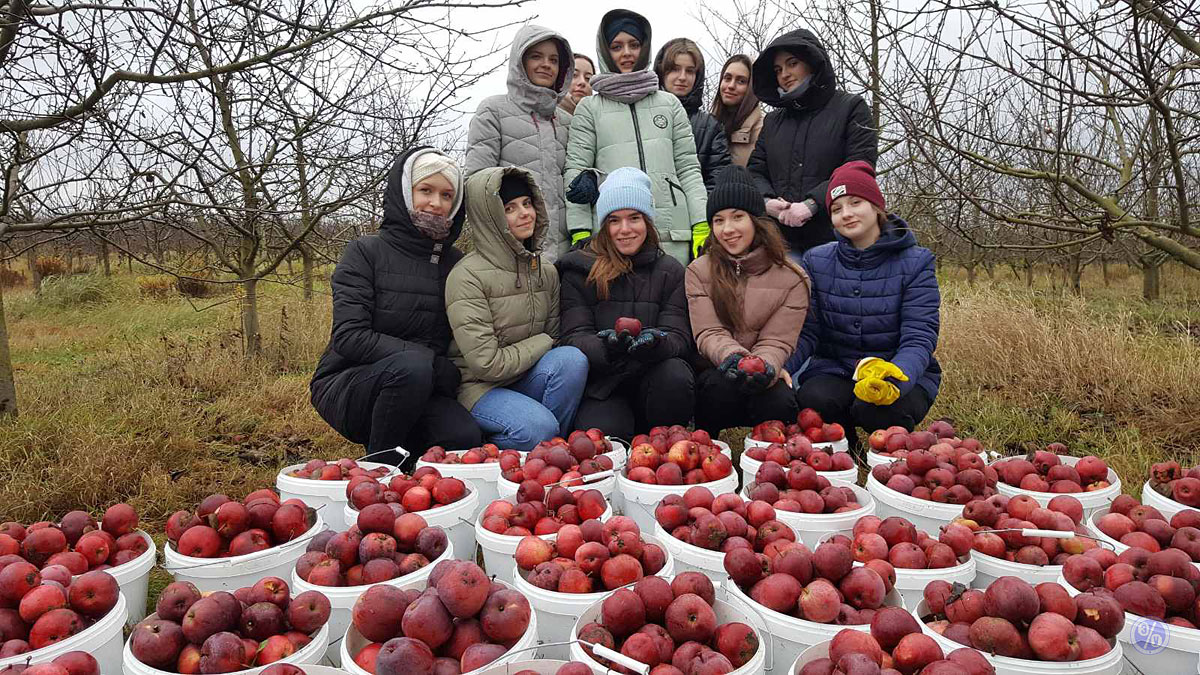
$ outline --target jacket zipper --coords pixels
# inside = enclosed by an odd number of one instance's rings
[[[675,184],[668,178],[664,179],[668,186],[672,201],[673,207],[678,205],[676,198],[675,191],[677,188],[680,192],[684,192],[683,191],[682,187]]]
[[[629,104],[635,132],[635,138],[637,146],[639,158],[639,166],[642,171],[646,173],[646,166],[643,146],[640,131],[640,127],[635,108],[635,102]]]

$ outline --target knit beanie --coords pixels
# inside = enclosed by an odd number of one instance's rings
[[[650,179],[645,173],[635,167],[622,167],[612,171],[599,187],[599,195],[594,206],[596,228],[600,227],[608,216],[617,210],[632,209],[639,211],[651,221],[655,220],[655,212]]]
[[[623,17],[611,22],[606,28],[604,33],[606,42],[611,43],[618,33],[625,32],[641,42],[645,42],[645,35],[640,23],[631,17]]]
[[[514,199],[521,197],[528,197],[532,199],[532,191],[528,181],[521,173],[508,173],[503,177],[499,191],[499,194],[502,204],[506,204]]]
[[[870,163],[860,160],[855,160],[847,163],[834,170],[829,180],[826,207],[830,209],[833,201],[842,196],[849,195],[857,196],[875,205],[881,210],[886,210],[884,197],[877,183],[875,169]]]
[[[764,212],[764,197],[755,184],[748,170],[744,167],[737,165],[729,165],[720,171],[715,178],[715,186],[707,197],[707,219],[710,225],[715,214],[724,209],[733,208],[743,210],[754,216],[761,216]]]
[[[460,193],[462,180],[461,172],[456,163],[449,157],[437,151],[426,151],[417,157],[413,163],[411,171],[411,182],[410,189],[432,175],[441,174],[450,182],[456,193]]]

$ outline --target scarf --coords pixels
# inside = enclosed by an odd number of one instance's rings
[[[624,73],[603,73],[595,75],[590,82],[594,93],[619,102],[627,104],[635,103],[658,90],[659,86],[658,76],[652,71],[647,70]]]
[[[442,241],[449,235],[453,219],[421,211],[410,211],[409,213],[412,224],[419,231],[435,241]]]

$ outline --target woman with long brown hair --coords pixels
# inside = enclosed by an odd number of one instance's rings
[[[758,98],[753,91],[752,70],[753,63],[748,55],[736,54],[728,58],[721,70],[717,92],[711,105],[710,113],[723,126],[732,163],[741,166],[746,166],[762,129],[764,117]]]
[[[683,265],[663,251],[653,222],[655,215],[650,177],[636,168],[621,168],[612,172],[600,186],[595,208],[598,230],[585,247],[569,253],[559,260],[562,345],[576,346],[589,358],[589,378],[575,421],[576,428],[597,427],[612,435],[626,439],[653,426],[689,423],[694,407],[694,374],[689,362],[695,351],[688,322]],[[625,324],[618,319],[633,319],[641,323],[636,335]]]
[[[787,258],[787,246],[772,221],[764,217],[763,199],[745,168],[733,165],[718,176],[718,185],[708,197],[708,217],[714,231],[707,253],[691,263],[686,270],[686,288],[692,332],[699,352],[707,364],[697,377],[696,426],[716,437],[724,428],[753,425],[771,419],[787,420],[796,416],[796,402],[783,365],[794,349],[808,309],[810,284],[807,274]]]

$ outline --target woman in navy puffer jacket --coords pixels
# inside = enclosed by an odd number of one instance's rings
[[[795,351],[785,367],[793,376],[799,408],[812,407],[827,421],[841,423],[851,437],[856,426],[868,432],[896,425],[911,429],[924,418],[937,395],[942,373],[934,354],[938,340],[940,296],[932,251],[919,246],[904,220],[888,213],[871,164],[858,160],[839,167],[831,177],[826,198],[837,240],[808,250],[802,263],[812,279],[811,305]]]

